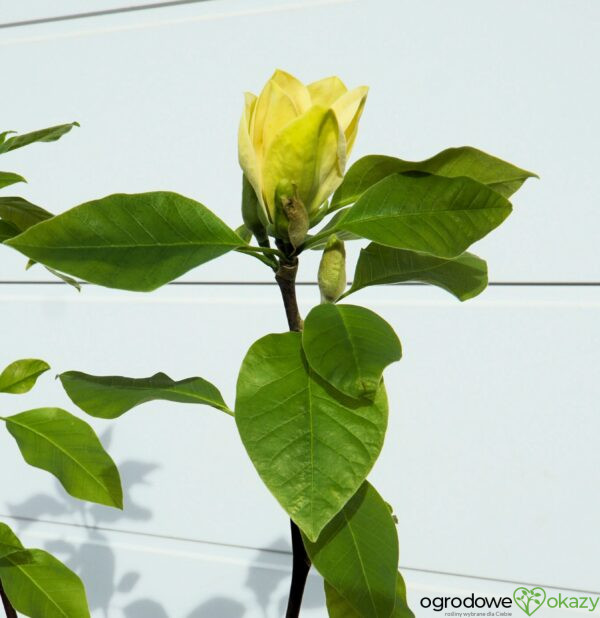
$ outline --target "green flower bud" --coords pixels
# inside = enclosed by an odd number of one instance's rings
[[[253,233],[259,244],[266,242],[268,238],[266,230],[267,218],[263,208],[260,204],[254,189],[247,179],[243,174],[242,201],[242,216],[245,227]]]
[[[346,286],[345,250],[344,246],[344,242],[335,235],[331,235],[323,252],[318,273],[318,280],[322,302],[335,302],[344,291]]]
[[[309,227],[309,216],[298,194],[297,187],[287,180],[283,180],[278,183],[275,198],[275,228],[277,237],[290,242],[295,249],[302,245],[306,237]]]

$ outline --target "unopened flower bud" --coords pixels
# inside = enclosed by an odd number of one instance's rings
[[[318,274],[318,280],[322,302],[335,302],[344,291],[346,286],[345,250],[344,246],[344,242],[335,235],[331,235],[328,240],[321,259]]]

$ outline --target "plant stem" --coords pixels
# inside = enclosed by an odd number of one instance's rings
[[[12,605],[5,592],[2,585],[0,580],[0,595],[6,616],[6,618],[18,618],[16,611]]]
[[[292,576],[286,614],[286,618],[299,618],[305,585],[311,566],[311,562],[306,552],[299,527],[290,519],[293,560]],[[298,308],[295,287],[295,283],[298,266],[298,258],[288,256],[286,260],[281,260],[279,268],[276,273],[275,277],[280,289],[290,331],[300,332],[303,326],[303,322]]]

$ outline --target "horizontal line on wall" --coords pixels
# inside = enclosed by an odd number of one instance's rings
[[[37,25],[56,22],[91,18],[137,11],[141,11],[168,7],[180,5],[185,5],[213,1],[215,0],[167,0],[167,1],[131,6],[93,11],[81,13],[64,15],[11,22],[0,24],[0,29]]]
[[[569,282],[565,281],[500,281],[488,283],[489,287],[600,287],[600,281]],[[165,284],[172,286],[276,286],[276,281],[176,281]],[[63,281],[43,280],[2,280],[0,285],[69,285]],[[425,286],[430,284],[415,282],[404,282],[396,284],[384,284],[382,285],[419,286]],[[295,284],[298,286],[318,286],[317,282],[313,281],[300,281]],[[79,285],[94,285],[83,281],[79,281]],[[347,285],[352,285],[349,281]]]
[[[69,522],[59,522],[22,516],[4,514],[0,513],[0,517],[33,523],[48,524],[62,527],[129,535],[140,537],[153,538],[169,541],[182,542],[249,551],[259,551],[274,554],[292,556],[291,551],[226,543],[151,533],[123,529],[111,528],[100,526],[91,526]],[[400,569],[429,574],[478,580],[517,585],[539,586],[545,588],[557,589],[589,595],[599,595],[600,591],[591,591],[529,581],[522,581],[474,575],[412,567],[402,564]]]

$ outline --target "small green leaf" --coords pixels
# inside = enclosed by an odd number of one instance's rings
[[[39,224],[5,243],[34,260],[64,273],[104,286],[135,291],[151,291],[169,282],[195,267],[243,245],[243,240],[201,203],[168,191],[133,195],[118,194],[83,204]]]
[[[308,554],[315,567],[328,583],[356,612],[361,618],[389,618],[395,606],[399,551],[396,527],[386,503],[368,482],[364,482],[356,493],[326,527],[315,543],[304,537],[304,543]]]
[[[151,377],[139,379],[115,376],[95,376],[75,371],[62,373],[59,377],[65,390],[73,403],[90,415],[101,418],[114,419],[136,406],[154,400],[165,400],[182,403],[205,404],[231,414],[218,389],[209,382],[200,377],[196,377],[175,381],[163,373],[158,373]]]
[[[451,259],[461,254],[474,242],[480,239],[502,223],[512,210],[510,202],[499,194],[484,185],[465,177],[450,179],[437,176],[413,177],[401,174],[393,174],[374,185],[355,203],[339,225],[343,229],[351,231],[380,244],[396,248],[416,251]]]
[[[534,173],[519,168],[507,162],[472,147],[448,148],[425,161],[414,162],[383,155],[370,155],[360,159],[348,170],[342,183],[333,196],[330,209],[333,210],[354,202],[369,188],[387,176],[398,173],[411,172],[421,172],[451,178],[465,176],[486,185],[507,198],[517,191],[528,178],[537,177]]]
[[[35,205],[20,197],[0,197],[0,218],[10,223],[21,232],[38,223],[53,217],[51,213],[40,207]]]
[[[11,603],[18,612],[32,618],[89,618],[90,614],[83,584],[77,575],[49,553],[38,549],[29,549],[14,553],[0,559],[0,579]]]
[[[374,401],[352,399],[335,390],[310,369],[303,353],[300,332],[264,336],[252,345],[243,362],[238,379],[235,418],[244,445],[261,478],[282,506],[310,539],[315,540],[323,528],[339,511],[360,486],[380,453],[387,424],[387,400],[384,385],[380,386]]]
[[[12,553],[23,550],[23,546],[18,538],[10,528],[9,526],[1,522],[0,523],[0,559]]]
[[[330,618],[362,618],[361,616],[344,597],[343,597],[329,584],[325,581],[324,583],[328,613]],[[398,571],[398,578],[396,588],[396,599],[393,612],[389,618],[415,618],[414,614],[407,605],[406,587],[402,575]]]
[[[23,359],[14,362],[7,366],[0,375],[0,393],[22,394],[31,390],[35,384],[39,376],[51,368],[46,362],[36,359]]]
[[[366,248],[361,250],[351,288],[341,297],[343,298],[363,288],[374,285],[393,284],[410,281],[419,281],[438,286],[446,290],[462,301],[475,297],[487,287],[488,279],[486,262],[480,258],[467,252],[453,259],[447,259],[371,243]]]
[[[0,172],[0,189],[18,183],[22,182],[26,182],[25,178],[15,173],[7,172]]]
[[[353,305],[338,305],[327,303],[313,308],[306,318],[302,338],[303,348],[310,367],[322,378],[338,390],[353,398],[372,397],[376,394],[384,369],[393,362],[400,360],[402,352],[400,342],[391,326],[377,314],[365,308]]]
[[[68,493],[76,498],[122,509],[122,489],[118,471],[113,461],[105,450],[91,427],[82,420],[59,408],[39,408],[3,418],[8,430],[15,439],[25,461],[31,465],[47,471],[56,476]]]
[[[0,154],[8,152],[28,145],[35,142],[50,142],[55,141],[70,131],[75,126],[81,126],[76,122],[73,123],[55,126],[48,128],[39,130],[25,134],[15,136],[4,140],[0,140]],[[4,136],[7,137],[5,132]]]

